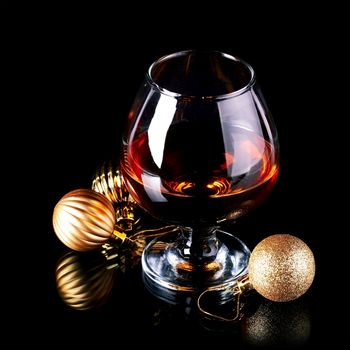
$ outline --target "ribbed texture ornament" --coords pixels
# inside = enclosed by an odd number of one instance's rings
[[[93,180],[92,185],[93,190],[104,195],[114,206],[116,213],[116,225],[124,231],[130,231],[138,222],[139,224],[140,216],[136,210],[137,204],[127,190],[121,171],[115,162],[111,161],[107,161],[98,167]]]
[[[53,216],[53,225],[56,235],[65,245],[74,250],[81,251],[86,251],[98,248],[112,236],[115,223],[115,212],[112,204],[102,195],[90,189],[78,189],[68,193],[60,199],[54,209]]]
[[[125,202],[129,201],[129,194],[124,183],[123,177],[118,167],[112,162],[104,162],[97,170],[95,176],[92,183],[92,189],[97,192],[102,194],[114,204]]]

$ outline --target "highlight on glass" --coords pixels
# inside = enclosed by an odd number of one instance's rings
[[[225,288],[235,283],[238,277],[246,273],[250,251],[242,241],[230,233],[219,228],[224,222],[238,218],[264,202],[276,182],[279,168],[279,149],[276,128],[257,82],[253,68],[241,59],[221,52],[191,50],[179,52],[162,57],[151,65],[130,112],[128,124],[124,133],[121,167],[127,188],[138,205],[154,217],[164,222],[179,225],[179,230],[173,234],[158,237],[149,243],[143,253],[142,264],[146,284],[152,292],[158,289],[172,291],[195,292],[204,288]]]

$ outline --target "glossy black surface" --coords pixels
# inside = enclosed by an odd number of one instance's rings
[[[34,297],[27,301],[33,311],[25,312],[27,329],[31,327],[30,338],[34,344],[54,344],[79,348],[96,344],[107,349],[121,348],[120,338],[137,347],[167,348],[169,343],[180,348],[189,348],[189,338],[205,348],[253,349],[258,348],[298,348],[307,349],[326,343],[335,344],[346,336],[343,330],[346,325],[341,316],[348,313],[348,283],[338,277],[346,275],[348,236],[342,222],[344,207],[338,200],[339,192],[346,193],[340,176],[346,169],[343,139],[339,134],[344,126],[345,112],[341,113],[339,104],[343,99],[332,90],[337,84],[340,72],[330,54],[338,50],[321,19],[328,16],[326,9],[322,9],[322,16],[316,16],[313,9],[307,10],[303,8],[291,10],[290,20],[256,8],[256,18],[239,26],[235,16],[224,16],[218,25],[213,24],[213,12],[194,22],[186,15],[186,29],[181,36],[176,30],[169,31],[166,41],[149,32],[146,21],[139,24],[138,37],[124,32],[128,29],[117,25],[118,30],[105,23],[106,29],[85,29],[74,20],[66,24],[65,29],[51,28],[45,65],[45,113],[48,119],[44,146],[50,154],[44,160],[44,170],[40,175],[46,177],[47,204],[43,219],[46,225],[36,240],[31,254],[38,262],[33,273],[29,264],[21,275],[21,284],[28,286]],[[296,235],[305,241],[314,253],[316,261],[316,277],[311,289],[297,302],[284,305],[273,305],[256,296],[250,305],[249,316],[238,324],[220,324],[203,320],[191,303],[183,307],[170,306],[153,298],[144,287],[139,265],[125,273],[117,271],[109,300],[98,309],[83,311],[74,310],[62,301],[56,289],[55,272],[57,261],[67,249],[57,239],[52,229],[51,218],[54,205],[66,192],[81,187],[90,188],[95,169],[102,160],[118,157],[122,129],[133,99],[150,63],[163,54],[194,47],[217,49],[240,57],[253,65],[276,123],[281,146],[281,170],[277,185],[266,202],[250,214],[226,228],[252,248],[263,238],[273,233],[287,233]],[[175,28],[176,21],[169,21],[167,28]],[[39,275],[40,287],[33,282]]]

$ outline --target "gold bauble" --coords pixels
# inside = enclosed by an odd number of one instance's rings
[[[116,213],[116,223],[118,227],[125,231],[130,231],[140,221],[140,215],[135,211],[137,204],[129,193],[126,187],[123,176],[118,166],[115,162],[109,161],[101,164],[97,169],[92,184],[92,189],[97,192],[102,194],[114,205]]]
[[[125,202],[129,201],[129,194],[124,182],[123,177],[119,168],[112,162],[104,162],[98,167],[92,183],[92,189],[97,192],[102,194],[110,201],[114,204]]]
[[[114,280],[115,276],[114,271],[106,268],[106,264],[95,256],[88,256],[75,252],[71,251],[59,259],[56,268],[56,284],[58,292],[64,302],[69,306],[78,310],[86,310],[102,306],[108,299],[114,284]]]
[[[55,233],[62,242],[71,249],[79,251],[88,251],[99,247],[110,238],[113,232],[115,223],[115,212],[112,204],[102,195],[90,189],[78,189],[68,193],[60,199],[54,209],[53,216],[53,225]]]
[[[309,247],[303,241],[296,237],[288,234],[277,234],[268,237],[260,242],[254,249],[250,257],[248,267],[250,281],[256,291],[266,298],[273,301],[282,302],[294,300],[304,294],[312,284],[315,273],[315,262],[313,254]]]

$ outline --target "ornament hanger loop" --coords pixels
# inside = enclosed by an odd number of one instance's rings
[[[204,295],[210,292],[214,292],[214,290],[209,290],[207,289],[200,294],[197,300],[197,306],[200,313],[212,319],[214,319],[220,321],[231,322],[238,321],[242,318],[241,310],[243,306],[241,303],[240,298],[241,294],[237,294],[236,300],[235,315],[233,318],[227,318],[210,312],[205,310],[201,305],[201,301]]]
[[[242,311],[244,305],[241,301],[241,297],[243,293],[252,289],[252,285],[250,284],[248,275],[244,275],[244,276],[237,280],[237,283],[228,289],[233,294],[233,298],[235,298],[235,307],[233,310],[235,314],[233,318],[228,318],[221,316],[217,314],[214,314],[204,309],[201,302],[205,294],[212,292],[216,292],[223,289],[207,289],[202,292],[199,296],[197,300],[197,306],[200,313],[215,320],[229,322],[233,322],[241,320],[243,316]]]

